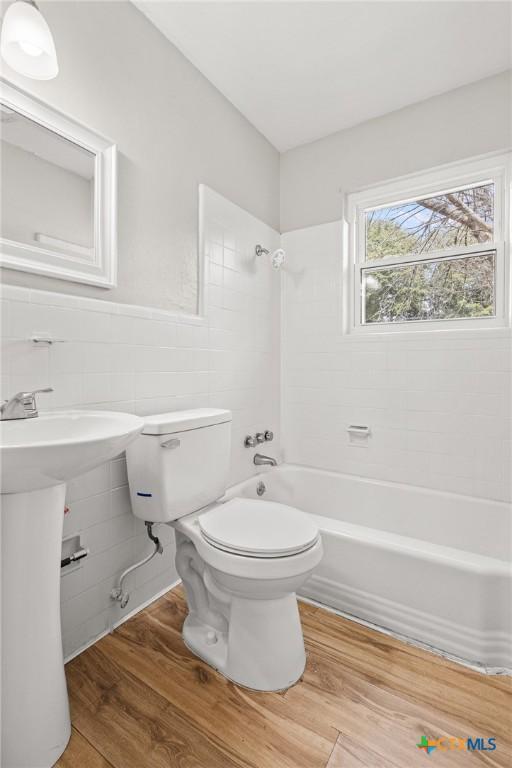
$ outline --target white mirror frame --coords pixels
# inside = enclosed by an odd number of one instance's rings
[[[94,246],[90,257],[66,254],[35,245],[21,243],[0,237],[0,266],[60,279],[110,288],[117,286],[117,149],[114,143],[87,128],[79,123],[1,79],[0,80],[0,103],[94,154],[95,158],[94,185]]]

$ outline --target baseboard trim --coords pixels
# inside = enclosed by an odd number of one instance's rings
[[[510,656],[510,639],[505,632],[496,631],[483,633],[474,629],[462,626],[410,607],[313,574],[306,584],[299,597],[305,601],[410,644],[432,652],[485,674],[512,674],[512,660]],[[484,663],[486,659],[503,659],[503,664]]]
[[[438,645],[420,640],[406,632],[402,632],[380,623],[378,618],[374,621],[335,606],[332,602],[342,602],[339,597],[346,593],[351,593],[352,598],[359,592],[365,596],[364,613],[367,609],[372,597],[376,603],[391,603],[391,602],[336,583],[322,577],[313,576],[308,580],[306,593],[298,595],[299,600],[396,639],[408,645],[422,649],[485,675],[512,675],[512,666],[500,666],[486,665],[444,649]],[[67,663],[95,644],[104,637],[169,592],[182,582],[178,579],[142,603],[96,637],[65,658],[64,663]],[[405,606],[393,603],[395,616],[408,612]],[[503,643],[507,652],[509,649],[508,640],[499,637],[499,646]],[[449,626],[450,622],[442,622],[429,615],[428,621],[436,621],[438,626],[443,623]],[[375,616],[381,616],[382,612],[376,609]],[[404,626],[410,626],[410,622],[403,621]],[[414,610],[414,614],[426,615]],[[338,595],[333,596],[334,590]]]
[[[158,592],[150,598],[139,605],[94,638],[86,643],[78,649],[67,656],[64,660],[64,664],[66,664],[92,646],[104,637],[149,606],[154,602],[162,597],[181,583],[181,579],[178,579]]]

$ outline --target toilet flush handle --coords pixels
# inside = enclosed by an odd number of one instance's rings
[[[160,444],[162,448],[166,448],[173,449],[180,447],[181,441],[176,438],[172,438]]]

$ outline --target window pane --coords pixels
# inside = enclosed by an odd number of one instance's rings
[[[383,323],[424,320],[433,320],[493,316],[495,312],[494,301],[495,269],[495,252],[453,259],[443,259],[376,269],[362,269],[362,323]]]
[[[374,260],[394,256],[421,253],[464,245],[489,242],[493,240],[494,210],[494,183],[482,185],[389,207],[376,209],[366,212],[366,260]]]

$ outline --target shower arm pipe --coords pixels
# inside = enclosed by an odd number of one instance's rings
[[[123,585],[126,578],[134,571],[151,561],[155,555],[163,553],[163,547],[159,539],[153,533],[153,523],[145,521],[147,531],[147,535],[154,544],[154,548],[152,552],[141,560],[126,569],[121,575],[117,586],[113,588],[110,595],[113,600],[120,603],[121,608],[125,608],[129,600],[130,594],[123,591]]]

